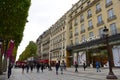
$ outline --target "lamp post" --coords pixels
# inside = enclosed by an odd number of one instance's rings
[[[105,77],[108,79],[117,79],[117,78],[114,74],[112,70],[112,62],[111,59],[112,61],[111,56],[112,58],[111,54],[112,54],[110,50],[110,46],[108,42],[108,34],[109,36],[108,31],[110,30],[106,28],[106,25],[103,30],[103,34],[105,38],[106,42],[106,44],[108,55],[109,68],[109,74]]]

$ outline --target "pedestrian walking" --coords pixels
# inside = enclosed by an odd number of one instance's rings
[[[28,74],[29,70],[29,64],[27,64],[26,67],[26,71]]]
[[[78,68],[77,70],[78,67],[78,63],[76,62],[75,62],[75,72],[78,72]]]
[[[63,65],[63,69],[66,70],[66,64],[63,59],[62,63]]]
[[[22,64],[22,73],[24,73],[24,70],[25,66],[26,65]]]
[[[84,72],[86,68],[87,67],[85,61],[83,64]]]
[[[100,62],[96,61],[96,68],[97,72],[101,72],[100,67]]]
[[[61,74],[63,74],[63,70],[65,66],[64,65],[64,61],[62,61],[61,65],[60,63]]]
[[[10,78],[12,71],[12,64],[10,63],[8,67],[8,80]]]
[[[64,61],[64,70],[68,70],[66,68],[66,63]]]
[[[44,66],[43,62],[42,64],[41,62],[41,70],[43,73]]]
[[[56,69],[56,75],[58,75],[58,70],[60,65],[58,64],[60,63],[56,63],[55,67]]]
[[[33,71],[33,66],[32,62],[30,66],[31,72]]]
[[[39,72],[40,64],[38,62],[36,66],[37,72]]]

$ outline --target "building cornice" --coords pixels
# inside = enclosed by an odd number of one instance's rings
[[[93,4],[95,4],[101,0],[95,0],[92,2],[84,8],[80,10],[81,11],[77,13],[68,21],[69,23],[78,16],[82,13],[84,12],[91,7],[95,5]],[[79,10],[77,9],[79,8],[83,5],[86,4],[84,3],[82,4],[77,8],[69,15],[72,15],[75,11]]]

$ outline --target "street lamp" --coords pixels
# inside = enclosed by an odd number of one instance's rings
[[[108,34],[109,36],[108,31],[110,30],[106,28],[106,25],[103,30],[103,34],[105,38],[106,42],[106,44],[108,55],[109,68],[109,74],[105,77],[108,79],[117,79],[117,78],[114,74],[112,70],[112,60],[111,62],[112,58],[111,60],[112,55],[111,57],[112,52],[110,50],[110,46],[108,42]]]

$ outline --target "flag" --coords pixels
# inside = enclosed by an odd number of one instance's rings
[[[7,58],[11,56],[14,48],[14,41],[12,40],[10,40],[9,49],[8,47],[7,54]]]

